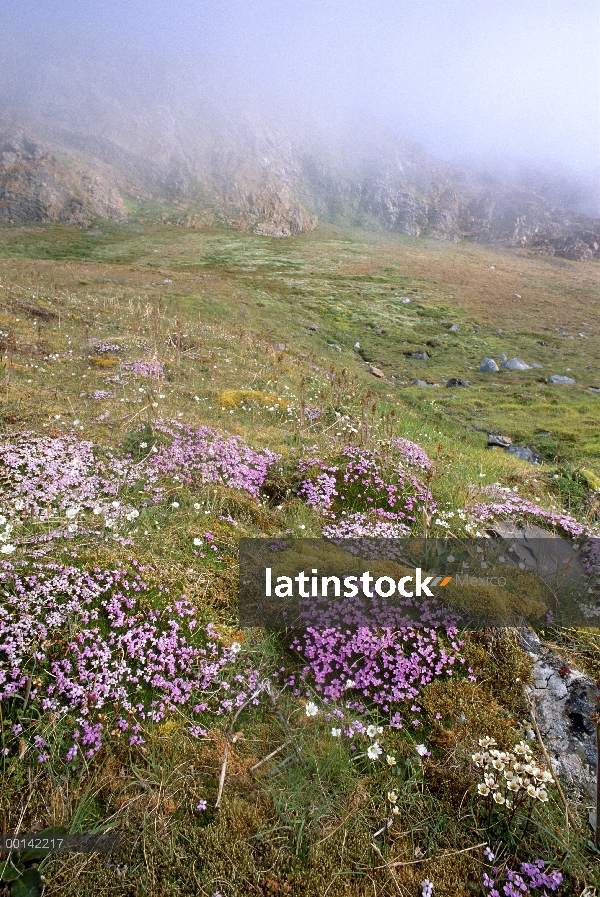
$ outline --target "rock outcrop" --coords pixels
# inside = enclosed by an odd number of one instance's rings
[[[52,222],[56,221],[72,225],[86,226],[96,217],[123,222],[128,216],[127,210],[119,193],[114,187],[106,184],[92,171],[81,165],[74,166],[62,161],[34,140],[21,133],[0,141],[0,220],[11,223]]]

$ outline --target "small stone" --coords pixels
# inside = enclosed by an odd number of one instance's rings
[[[502,363],[502,369],[507,370],[518,370],[522,371],[531,369],[529,365],[520,358],[513,358]]]
[[[496,266],[495,265],[491,265],[489,266],[490,270],[495,270],[496,268]]]
[[[499,369],[498,366],[494,360],[490,358],[484,358],[481,362],[478,369],[481,372],[498,372]]]
[[[429,386],[429,384],[422,380],[416,379],[412,381],[411,380],[411,385],[414,385],[420,387],[425,387]]]
[[[508,448],[512,444],[512,440],[510,437],[492,433],[488,435],[488,447],[497,446],[504,448]]]
[[[356,350],[360,349],[360,343],[358,340],[354,345],[354,349]]]
[[[330,343],[329,345],[330,347],[335,349],[340,352],[342,351],[341,347],[337,344]]]
[[[516,293],[512,295],[514,295],[514,298],[520,299],[521,297],[521,295]]]
[[[517,446],[515,445],[511,445],[505,450],[510,454],[523,461],[534,464],[541,464],[542,460],[541,456],[534,450],[528,447]]]
[[[588,387],[588,391],[592,392],[593,393],[600,393],[600,388],[594,387]]]
[[[506,355],[502,353],[498,356],[500,362],[503,363],[507,361],[508,360]]]
[[[403,304],[407,304],[411,302],[412,301],[408,298],[403,298],[402,301]]]
[[[418,353],[420,352],[416,352],[414,353],[409,353],[407,357],[417,360],[429,360],[430,356],[427,352]]]
[[[314,324],[309,325],[309,330],[314,331],[318,331],[318,325]]]
[[[385,374],[378,368],[372,365],[369,365],[368,368],[369,373],[378,378],[386,379],[385,378]]]
[[[575,385],[575,380],[569,377],[557,375],[551,375],[548,380],[549,383],[555,385],[567,385],[565,386]]]
[[[446,388],[458,387],[462,387],[466,388],[470,387],[468,381],[458,378],[453,377],[448,380],[446,384]]]
[[[459,327],[455,324],[453,324],[453,325],[449,327],[449,331],[454,333],[458,333],[459,331]]]
[[[283,344],[279,343],[281,344],[276,344],[275,347],[276,350],[282,352],[286,350],[286,348],[285,344]]]
[[[530,366],[530,368],[535,369],[543,369],[543,367],[541,364],[537,363],[532,363]]]

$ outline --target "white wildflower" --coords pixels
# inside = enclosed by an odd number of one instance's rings
[[[377,760],[379,756],[383,753],[382,749],[378,743],[379,742],[375,742],[371,744],[367,750],[367,756],[373,761]]]

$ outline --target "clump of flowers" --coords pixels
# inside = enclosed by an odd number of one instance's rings
[[[432,466],[430,460],[421,448],[408,440],[398,439],[371,450],[351,445],[345,447],[334,461],[329,464],[312,453],[298,462],[298,473],[303,476],[298,493],[311,506],[334,518],[345,516],[345,521],[337,523],[345,535],[379,535],[392,538],[407,534],[423,509],[430,515],[436,506],[428,486],[419,475]]]
[[[347,708],[364,712],[369,704],[378,706],[385,712],[391,712],[394,704],[405,703],[413,715],[411,724],[418,728],[420,708],[416,702],[421,689],[437,677],[453,676],[455,664],[464,664],[465,660],[460,653],[461,643],[456,638],[456,630],[449,630],[450,645],[446,647],[435,629],[406,627],[395,630],[388,628],[376,631],[367,627],[360,627],[353,632],[335,628],[322,630],[309,626],[291,645],[306,663],[298,677],[292,677],[290,684],[306,681],[322,696],[325,703],[343,701]],[[395,712],[391,724],[399,729],[403,726],[401,712]]]
[[[169,444],[161,447],[148,459],[148,469],[174,476],[184,483],[190,483],[195,479],[204,483],[219,484],[244,491],[257,498],[271,464],[279,460],[280,456],[268,450],[253,450],[241,437],[225,435],[209,427],[203,426],[195,429],[175,421],[155,423],[155,430],[170,438]]]
[[[325,538],[333,540],[358,539],[396,539],[410,534],[410,528],[406,524],[398,521],[397,516],[379,509],[369,512],[355,512],[351,514],[342,513],[340,518],[325,525],[322,529],[322,534]]]
[[[13,719],[14,752],[19,749],[17,737],[38,751],[39,763],[48,759],[46,734],[30,720],[52,718],[51,732],[68,763],[80,752],[90,759],[110,739],[127,738],[130,745],[143,744],[142,727],[146,721],[158,722],[168,714],[189,706],[191,713],[213,712],[220,716],[243,704],[256,689],[259,674],[253,669],[237,669],[235,662],[239,647],[224,647],[210,624],[204,630],[198,623],[194,606],[184,597],[171,599],[168,588],[148,583],[146,569],[85,571],[72,567],[36,564],[24,572],[5,561],[0,573],[0,700],[8,703],[4,716]],[[207,734],[201,725],[192,725],[189,732],[196,737]],[[27,714],[23,714],[23,695],[27,695]]]
[[[547,896],[548,890],[555,893],[562,883],[564,877],[557,870],[549,873],[544,872],[545,862],[541,859],[537,859],[530,863],[522,863],[519,872],[507,868],[501,872],[498,867],[494,867],[493,871],[494,879],[485,872],[483,876],[483,884],[487,897],[500,897],[504,895],[508,897],[526,897],[536,890],[544,889],[543,893]]]
[[[105,527],[116,530],[125,521],[137,516],[137,512],[131,505],[117,499],[120,489],[134,484],[140,475],[130,460],[119,458],[107,451],[103,458],[95,452],[93,443],[68,434],[57,438],[24,434],[17,443],[5,442],[0,445],[0,493],[3,499],[4,513],[13,525],[22,525],[30,521],[59,522],[54,536],[77,532],[86,513],[91,513],[91,521],[103,521]]]
[[[474,523],[480,525],[498,518],[510,519],[520,522],[527,519],[538,522],[571,537],[578,537],[587,533],[589,529],[569,514],[545,509],[533,501],[523,498],[515,491],[497,484],[485,488],[484,492],[492,500],[486,503],[476,503],[471,510],[471,516]]]
[[[121,351],[121,346],[115,343],[112,343],[108,341],[100,341],[95,338],[90,338],[88,341],[93,347],[96,354],[100,355],[112,352],[117,352]]]
[[[165,368],[164,363],[156,359],[150,360],[143,360],[127,361],[121,362],[121,370],[133,373],[136,377],[140,376],[160,380],[164,379],[165,373]]]
[[[488,813],[490,817],[494,806],[504,806],[509,812],[509,823],[513,818],[516,812],[521,805],[538,801],[545,804],[548,800],[547,785],[553,780],[550,772],[536,761],[532,750],[526,742],[521,741],[510,751],[502,751],[495,748],[496,742],[493,738],[487,736],[479,740],[481,750],[472,755],[472,761],[477,768],[483,771],[483,781],[477,785],[477,794],[488,801]]]

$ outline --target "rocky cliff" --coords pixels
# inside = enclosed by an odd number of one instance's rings
[[[115,186],[105,182],[92,167],[76,163],[72,160],[61,160],[51,152],[31,138],[17,132],[0,141],[0,221],[12,223],[47,222],[59,221],[71,225],[88,226],[95,217],[119,221],[125,220],[128,214],[122,198]]]
[[[462,240],[525,247],[533,251],[580,260],[600,257],[600,220],[557,205],[555,195],[539,183],[525,184],[437,161],[421,147],[386,130],[371,128],[366,136],[357,132],[326,135],[296,133],[292,136],[258,121],[218,121],[203,129],[198,122],[171,122],[161,138],[154,135],[150,145],[144,142],[142,124],[133,135],[127,128],[120,139],[115,124],[102,135],[78,132],[74,127],[54,127],[38,118],[35,131],[12,127],[0,137],[0,221],[18,223],[57,221],[87,227],[94,219],[127,220],[126,200],[170,203],[186,225],[215,222],[263,235],[284,237],[312,230],[320,217],[333,222],[458,242]]]

